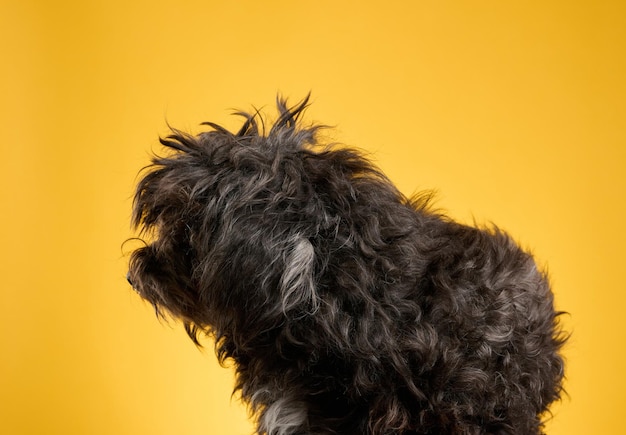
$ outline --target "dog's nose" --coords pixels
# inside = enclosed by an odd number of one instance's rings
[[[133,282],[131,280],[130,276],[130,272],[127,272],[126,278],[128,282],[131,286],[132,287],[134,288]]]

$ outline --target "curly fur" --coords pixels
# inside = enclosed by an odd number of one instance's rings
[[[428,194],[407,199],[358,150],[317,143],[319,126],[303,126],[299,120],[308,100],[292,108],[279,99],[279,118],[266,132],[259,114],[239,113],[247,119],[237,134],[209,122],[210,131],[193,136],[175,130],[161,142],[172,153],[157,158],[138,184],[134,206],[134,225],[142,229],[148,242],[131,255],[129,279],[138,293],[163,313],[181,319],[195,343],[203,333],[214,336],[219,360],[235,362],[238,389],[257,419],[257,434],[280,435],[327,434],[539,434],[543,415],[562,392],[563,361],[558,352],[565,340],[559,325],[547,279],[530,256],[498,228],[480,229],[458,224],[428,208]]]

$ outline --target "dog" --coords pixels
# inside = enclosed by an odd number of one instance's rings
[[[308,97],[293,107],[279,97],[277,119],[266,128],[267,119],[258,112],[240,112],[244,125],[235,133],[209,121],[207,131],[194,136],[174,129],[159,142],[170,152],[154,158],[137,183],[132,221],[146,243],[130,255],[128,279],[134,289],[162,315],[181,319],[189,336],[199,345],[202,336],[212,336],[220,363],[233,362],[236,370],[235,392],[240,393],[256,423],[257,435],[367,434],[540,434],[550,405],[563,394],[564,362],[560,352],[566,340],[547,278],[530,255],[497,227],[479,228],[457,223],[432,208],[429,193],[406,198],[360,150],[320,141],[322,125],[305,125],[301,118],[310,101]]]

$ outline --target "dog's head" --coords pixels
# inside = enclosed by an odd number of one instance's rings
[[[167,313],[183,321],[190,336],[197,342],[198,334],[204,332],[213,333],[219,340],[226,339],[223,356],[234,357],[227,342],[235,339],[238,348],[253,340],[250,331],[271,331],[287,319],[301,319],[319,310],[319,274],[328,267],[329,255],[336,250],[356,243],[348,229],[369,216],[350,212],[355,207],[392,197],[390,202],[399,204],[401,195],[387,182],[384,176],[355,150],[316,145],[316,135],[322,126],[296,127],[299,117],[308,104],[306,99],[295,107],[288,107],[285,101],[279,100],[279,117],[268,132],[262,131],[263,125],[258,115],[241,113],[246,119],[240,131],[234,134],[213,123],[207,123],[213,130],[194,136],[177,131],[160,142],[172,153],[163,157],[156,157],[138,184],[134,204],[133,223],[142,230],[146,245],[132,253],[128,278],[135,290],[162,314]],[[389,219],[401,219],[401,213]],[[369,218],[379,219],[374,213]]]

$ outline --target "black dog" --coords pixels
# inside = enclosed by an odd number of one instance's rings
[[[303,127],[299,119],[308,101],[291,108],[279,100],[279,117],[267,133],[258,114],[247,114],[243,127],[236,135],[215,124],[207,123],[213,130],[194,137],[177,131],[160,142],[173,153],[157,158],[138,184],[134,208],[134,224],[142,229],[149,242],[131,255],[129,279],[138,293],[158,309],[182,320],[195,343],[203,333],[214,336],[219,359],[235,361],[239,390],[257,419],[257,433],[272,435],[319,434],[540,434],[543,415],[562,392],[563,362],[558,353],[565,340],[558,322],[548,281],[530,256],[499,229],[479,229],[458,224],[430,209],[427,196],[406,199],[360,152],[340,146],[322,146],[315,141],[319,126]]]

